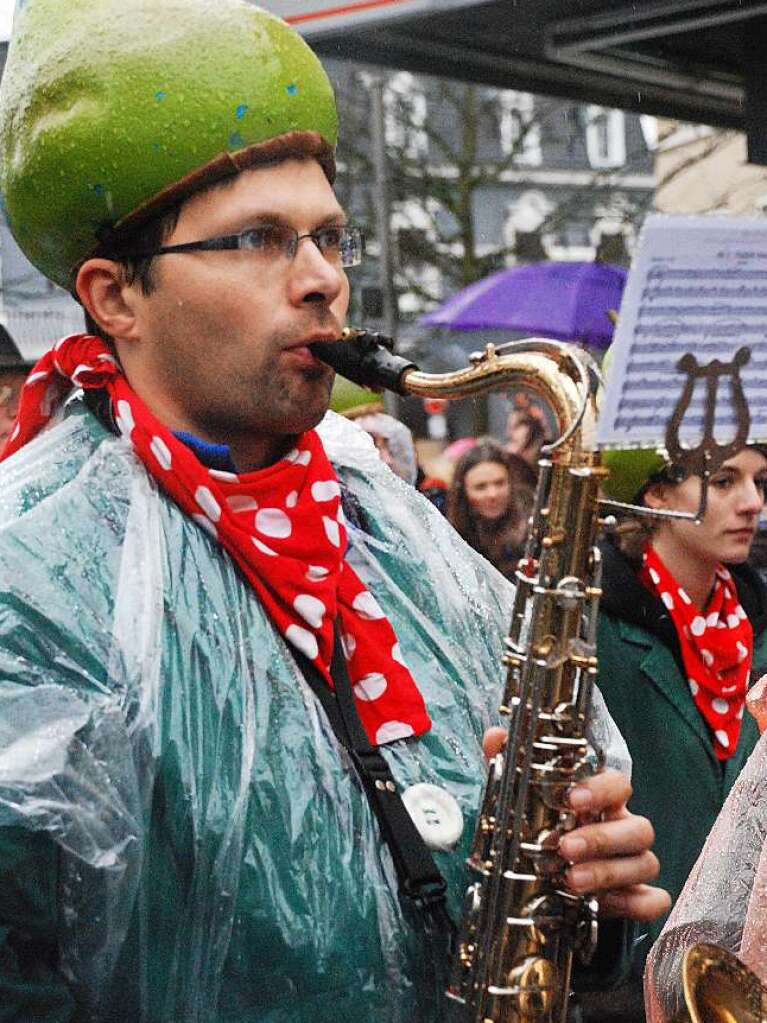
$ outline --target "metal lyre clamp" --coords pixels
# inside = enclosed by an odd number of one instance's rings
[[[702,481],[699,507],[695,513],[657,510],[610,500],[600,500],[600,506],[630,512],[648,517],[685,519],[700,522],[705,514],[710,476],[729,458],[733,457],[747,444],[750,427],[750,415],[741,377],[741,370],[751,359],[751,350],[745,346],[740,348],[729,363],[716,359],[702,366],[691,352],[679,358],[676,368],[687,375],[684,386],[666,428],[665,447],[667,458],[674,470],[678,471],[680,480],[692,475],[699,475]],[[696,385],[700,380],[705,382],[702,435],[699,443],[693,447],[685,447],[680,440],[680,428],[691,404]],[[714,434],[719,383],[729,377],[732,408],[735,414],[736,431],[734,437],[727,443],[718,443]]]
[[[677,368],[688,375],[683,391],[668,423],[665,440],[666,449],[670,463],[680,466],[689,473],[704,476],[744,447],[748,439],[750,424],[749,408],[744,394],[740,371],[750,360],[751,352],[748,347],[741,347],[730,362],[725,363],[716,358],[706,365],[700,366],[692,353],[685,354],[677,364]],[[679,429],[691,403],[696,382],[703,378],[706,384],[702,441],[694,448],[684,448],[680,442]],[[714,435],[717,398],[720,380],[726,377],[731,377],[732,404],[736,415],[736,434],[730,443],[719,444]]]

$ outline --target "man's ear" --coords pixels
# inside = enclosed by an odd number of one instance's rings
[[[132,289],[125,282],[123,268],[116,261],[100,258],[93,258],[86,261],[79,269],[76,280],[76,290],[80,300],[92,319],[113,339],[130,339],[135,336],[136,320],[134,305],[132,301]]]
[[[650,484],[645,491],[643,495],[643,502],[648,508],[655,509],[665,509],[669,507],[668,500],[668,485],[661,482]]]

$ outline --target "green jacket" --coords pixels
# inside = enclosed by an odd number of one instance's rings
[[[445,961],[400,906],[391,858],[349,762],[284,642],[226,554],[155,487],[125,441],[109,435],[92,415],[81,409],[0,466],[0,1021],[169,1023],[432,1023],[445,1019]],[[467,547],[434,509],[379,461],[369,440],[347,421],[329,415],[322,434],[341,481],[349,529],[349,559],[388,615],[435,723],[426,735],[382,747],[401,788],[427,781],[448,788],[462,809],[465,829],[456,849],[434,854],[449,886],[450,911],[458,918],[468,879],[465,863],[486,772],[481,746],[482,731],[495,720],[504,674],[500,658],[509,622],[511,587]],[[606,722],[600,717],[602,742],[610,739]]]
[[[650,819],[656,831],[655,851],[660,861],[659,883],[676,900],[725,799],[755,745],[759,734],[753,718],[745,711],[736,754],[722,764],[715,757],[707,724],[695,705],[682,666],[675,630],[665,607],[638,580],[632,566],[612,543],[603,543],[604,594],[600,607],[598,646],[600,687],[611,713],[628,744],[633,763],[631,810]],[[731,567],[741,600],[754,628],[755,643],[752,677],[756,678],[767,669],[767,593],[757,574],[746,565]],[[646,927],[636,947],[635,970],[641,972],[646,955],[665,922],[665,917]]]

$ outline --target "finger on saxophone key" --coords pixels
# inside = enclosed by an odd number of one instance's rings
[[[606,917],[626,917],[638,922],[651,922],[670,910],[671,899],[668,893],[663,889],[645,884],[640,884],[619,891],[603,893],[599,898],[600,915]]]

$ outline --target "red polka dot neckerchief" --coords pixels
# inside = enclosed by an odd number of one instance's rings
[[[159,484],[175,503],[231,555],[257,594],[279,633],[313,662],[331,687],[330,665],[333,651],[334,623],[337,618],[359,717],[373,746],[426,732],[432,726],[422,697],[404,661],[393,629],[372,593],[368,591],[345,559],[347,542],[339,482],[316,431],[308,431],[299,438],[294,449],[272,466],[242,475],[206,468],[192,451],[155,418],[131,388],[102,339],[84,334],[64,338],[34,366],[22,391],[17,420],[0,457],[6,458],[27,443],[45,426],[73,386],[107,391],[118,429]]]
[[[748,677],[753,653],[753,629],[739,601],[732,574],[722,565],[717,567],[713,593],[704,612],[700,610],[683,588],[679,586],[652,546],[648,544],[644,554],[644,561],[639,577],[651,592],[658,596],[668,610],[677,632],[688,682],[695,704],[710,728],[715,754],[719,760],[729,759],[736,751],[744,711]]]

